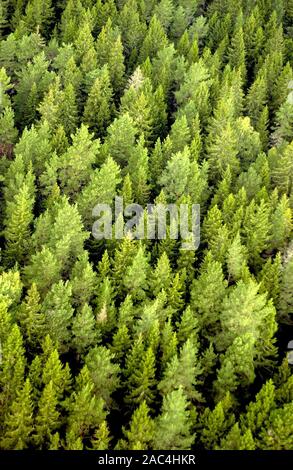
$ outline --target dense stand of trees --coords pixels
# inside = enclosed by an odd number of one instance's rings
[[[0,449],[16,449],[293,449],[293,376],[286,355],[287,342],[292,339],[293,283],[292,210],[293,206],[293,0],[2,0],[0,4],[0,236]],[[135,240],[128,236],[121,240],[96,241],[91,234],[93,208],[98,202],[112,204],[116,195],[143,205],[151,202],[201,204],[201,243],[197,251],[181,251],[180,240]]]

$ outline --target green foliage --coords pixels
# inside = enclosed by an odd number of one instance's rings
[[[194,440],[194,436],[192,433],[192,422],[190,417],[190,413],[188,409],[188,401],[181,387],[179,389],[171,392],[164,397],[161,415],[157,418],[156,427],[153,443],[154,449],[186,450],[190,448]]]
[[[292,1],[192,0],[3,0],[0,4],[0,447],[4,450],[192,450],[288,450],[293,448],[292,411],[293,383],[290,365],[291,352],[286,350],[291,334],[293,303],[292,211],[293,207],[293,78]],[[193,204],[200,204],[200,236],[198,249],[185,249],[181,205],[185,203],[191,215]],[[158,221],[150,221],[156,232],[154,240],[141,236],[155,204],[154,215],[166,219],[166,238],[159,238]],[[142,207],[138,228],[131,225],[137,204]],[[123,196],[123,215],[117,206]]]

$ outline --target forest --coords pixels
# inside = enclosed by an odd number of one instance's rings
[[[293,450],[293,359],[289,349],[293,336],[293,243],[292,239],[293,175],[293,0],[0,0],[0,450]],[[98,239],[93,236],[93,209],[98,203],[113,206],[117,196],[126,204],[150,204],[200,206],[200,243],[196,249],[182,250],[182,240],[172,238],[169,219],[165,239],[138,239],[131,230],[119,238]]]

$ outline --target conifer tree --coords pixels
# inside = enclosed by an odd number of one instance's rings
[[[256,396],[255,401],[250,403],[247,408],[246,414],[243,417],[242,423],[248,427],[251,431],[254,434],[261,429],[262,426],[267,419],[271,410],[274,406],[275,394],[275,388],[272,380],[268,380],[263,386]]]
[[[187,147],[181,152],[179,152],[172,156],[170,160],[168,161],[167,166],[161,177],[159,181],[165,192],[170,201],[173,202],[182,196],[185,192],[187,188],[188,179],[190,171],[190,159],[189,152]]]
[[[105,140],[106,149],[110,154],[116,162],[124,166],[126,165],[132,153],[135,142],[135,138],[137,133],[134,123],[133,119],[127,113],[117,117],[109,127],[107,131],[108,134]]]
[[[157,419],[155,433],[153,441],[153,448],[156,449],[185,450],[190,448],[194,440],[194,436],[192,433],[192,423],[190,417],[190,413],[188,409],[189,404],[185,395],[181,387],[179,389],[171,392],[164,397],[161,414]]]
[[[138,369],[133,371],[128,380],[128,388],[129,392],[126,396],[126,402],[133,406],[133,404],[141,404],[144,400],[148,406],[152,405],[154,398],[154,392],[153,388],[155,383],[155,357],[152,348],[148,348],[146,352],[143,355],[139,365]]]
[[[231,245],[227,253],[227,265],[229,276],[231,276],[234,281],[238,281],[245,273],[246,267],[247,255],[246,248],[241,243],[239,232],[238,232]]]
[[[293,444],[292,435],[292,422],[291,418],[292,414],[292,403],[283,405],[285,406],[272,411],[270,414],[266,428],[262,430],[261,435],[261,439],[260,448],[266,450],[282,450],[291,449]]]
[[[96,287],[97,281],[97,277],[89,260],[88,252],[84,251],[79,257],[72,269],[70,276],[70,280],[72,288],[72,293],[73,303],[78,306],[83,307],[87,303],[91,301],[94,295]]]
[[[124,434],[127,441],[127,448],[130,450],[138,450],[140,449],[145,450],[150,447],[152,442],[155,430],[155,426],[153,421],[149,415],[149,408],[144,400],[140,405],[133,413],[129,426],[129,430],[123,429]]]
[[[91,308],[88,304],[84,304],[80,312],[77,313],[73,320],[72,325],[72,332],[73,336],[72,343],[73,347],[77,350],[78,354],[84,354],[87,349],[95,344],[97,339],[97,332],[95,328],[95,321],[93,313]]]
[[[268,237],[270,227],[269,220],[269,209],[267,205],[263,199],[258,206],[253,199],[248,207],[247,206],[244,222],[245,243],[252,261],[253,262],[259,262],[259,257],[262,251],[267,247]]]
[[[289,237],[292,230],[292,212],[289,206],[289,201],[286,195],[284,194],[277,205],[276,209],[272,215],[271,224],[271,244],[273,248],[281,249],[281,247],[285,245],[286,241]]]
[[[201,372],[200,365],[197,356],[197,347],[193,344],[192,340],[188,339],[181,348],[179,357],[173,356],[166,369],[162,380],[159,384],[158,387],[162,394],[166,395],[175,389],[182,387],[182,389],[188,399],[200,399],[200,395],[196,390],[196,384],[197,380],[196,378]]]
[[[68,424],[68,433],[75,442],[79,439],[83,440],[89,438],[94,430],[104,422],[106,415],[105,409],[104,408],[105,404],[103,399],[94,393],[94,385],[90,377],[89,371],[85,365],[77,378],[77,390],[73,392],[68,402],[68,409],[69,413]]]
[[[57,282],[59,283],[54,284],[46,296],[43,303],[42,310],[45,317],[45,323],[49,333],[53,340],[58,342],[60,350],[67,350],[70,337],[70,331],[69,329],[71,325],[73,313],[73,309],[71,303],[71,296],[72,292],[71,287],[68,281],[65,283],[62,281]]]
[[[14,400],[6,417],[4,423],[4,430],[3,437],[1,440],[1,448],[8,450],[21,450],[26,449],[29,445],[31,440],[33,429],[33,410],[31,398],[31,387],[29,379],[27,379],[22,389],[18,391],[16,399]]]
[[[35,283],[33,283],[27,293],[27,295],[24,301],[20,307],[18,312],[17,317],[20,323],[21,329],[24,337],[30,346],[34,348],[40,343],[44,330],[44,326],[45,320],[44,316],[41,312],[40,296],[37,287]]]
[[[119,385],[118,372],[119,374],[119,365],[113,362],[114,356],[105,346],[99,346],[91,349],[85,359],[85,362],[89,370],[90,375],[94,385],[94,394],[102,398],[105,402],[107,407],[111,401],[111,394],[116,390]]]
[[[222,298],[225,294],[225,290],[227,283],[224,278],[220,263],[212,259],[211,255],[207,255],[203,265],[201,268],[199,277],[193,282],[191,294],[191,308],[200,314],[198,318],[200,326],[205,330],[207,335],[209,336],[213,328],[215,328],[217,323],[217,317],[214,312],[220,312]]]
[[[280,291],[281,267],[281,257],[279,252],[274,260],[270,258],[267,260],[260,273],[259,278],[261,284],[260,289],[260,293],[268,292],[269,296],[273,299],[275,305],[277,305]]]
[[[292,284],[293,262],[293,258],[289,249],[289,253],[285,259],[284,267],[282,272],[280,290],[280,295],[278,305],[279,312],[281,319],[285,322],[290,321],[290,317],[292,313]]]
[[[162,330],[162,335],[160,344],[160,348],[162,355],[161,361],[164,366],[163,366],[162,370],[164,370],[173,356],[177,354],[177,343],[178,345],[177,335],[173,328],[171,323],[169,319],[168,321],[166,321]]]
[[[201,440],[204,444],[206,449],[215,449],[215,446],[219,443],[219,439],[223,436],[233,423],[235,418],[231,412],[232,405],[232,401],[231,397],[228,392],[223,399],[218,403],[213,410],[206,408],[201,419],[202,429],[201,436]]]
[[[70,390],[71,381],[71,377],[69,368],[68,364],[63,365],[59,357],[57,349],[54,349],[49,355],[45,362],[44,367],[42,373],[42,381],[45,386],[52,381],[53,386],[57,399],[59,400],[63,398],[64,394]]]
[[[111,103],[112,97],[112,88],[111,88],[109,72],[107,66],[104,66],[101,70],[91,89],[84,109],[84,115],[83,117],[84,121],[97,136],[103,136],[107,127],[110,122],[112,111],[112,107]]]
[[[24,354],[23,340],[18,326],[14,324],[11,329],[4,344],[2,344],[2,356],[3,358],[0,371],[1,397],[2,407],[1,414],[5,414],[7,411],[7,407],[16,399],[18,391],[22,388],[24,380],[24,374],[26,362]]]
[[[57,282],[60,277],[61,268],[60,264],[57,259],[49,248],[43,246],[43,249],[37,253],[32,256],[30,263],[26,266],[25,271],[25,276],[28,283],[35,283],[40,293],[46,293],[53,284]]]
[[[37,107],[43,97],[44,93],[46,92],[53,77],[53,73],[48,71],[48,64],[43,51],[41,53],[35,56],[32,61],[27,64],[19,74],[19,82],[17,88],[17,94],[14,98],[16,114],[16,121],[20,124],[23,129],[25,125],[30,125],[35,120]]]
[[[144,252],[142,244],[138,249],[132,263],[128,268],[125,273],[124,281],[124,285],[127,290],[133,299],[141,300],[145,296],[144,292],[147,288],[148,284],[147,282],[149,269],[147,259]]]
[[[92,226],[93,220],[92,212],[97,203],[110,204],[115,197],[116,189],[121,180],[120,175],[120,168],[110,156],[100,169],[97,169],[92,172],[89,183],[78,196],[77,201],[79,214],[80,212],[86,225]]]
[[[93,134],[89,132],[88,128],[83,124],[72,137],[72,145],[67,149],[66,153],[62,155],[58,164],[59,169],[58,174],[60,179],[61,187],[70,197],[74,197],[75,192],[89,182],[93,165],[96,163],[99,152],[100,145],[99,141],[93,139]]]
[[[104,420],[95,432],[94,436],[91,440],[91,442],[93,450],[108,450],[109,448],[109,444],[111,440],[111,438],[107,424],[106,420]]]
[[[149,194],[148,178],[149,174],[148,158],[148,154],[145,145],[144,137],[142,136],[139,141],[136,147],[132,151],[128,163],[127,170],[129,173],[133,189],[133,194],[137,203],[143,205],[147,202]]]
[[[60,426],[60,420],[59,422],[60,415],[57,409],[57,399],[56,394],[52,380],[44,387],[41,397],[40,396],[38,411],[36,417],[36,422],[34,439],[36,444],[38,448],[42,448],[46,446],[51,440],[53,436],[54,431]]]
[[[167,46],[168,42],[166,35],[162,26],[159,20],[155,14],[151,20],[149,26],[147,34],[145,36],[140,52],[140,60],[143,61],[148,57],[153,58],[158,51]]]
[[[160,257],[157,262],[156,267],[151,277],[150,286],[154,296],[158,295],[161,290],[163,289],[167,290],[170,285],[172,274],[171,276],[171,271],[170,262],[166,253],[164,252]]]

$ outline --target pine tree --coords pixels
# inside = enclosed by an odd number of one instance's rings
[[[55,390],[53,384],[52,379],[44,388],[41,396],[39,402],[38,412],[36,416],[36,422],[34,439],[36,444],[39,448],[46,448],[48,444],[51,440],[53,436],[53,432],[60,426],[60,414],[56,408],[57,404],[57,399]]]
[[[197,356],[198,351],[196,345],[193,344],[192,340],[188,339],[181,348],[179,358],[175,354],[167,366],[162,380],[158,386],[159,389],[164,396],[174,390],[181,387],[184,393],[188,399],[201,399],[200,394],[196,391],[197,377],[201,372],[200,365]]]
[[[60,158],[58,165],[59,169],[58,173],[63,191],[70,197],[74,197],[78,190],[89,182],[93,166],[96,162],[99,153],[100,145],[99,141],[93,139],[93,134],[89,133],[88,128],[83,124],[72,137],[72,144]]]
[[[122,289],[124,283],[124,279],[126,270],[130,268],[131,264],[133,263],[133,259],[136,253],[136,248],[135,243],[131,237],[128,235],[123,238],[123,239],[116,249],[115,248],[113,267],[113,276],[114,282],[117,287],[118,295]],[[144,254],[142,249],[142,253],[140,255]]]
[[[292,214],[291,210],[289,206],[289,201],[285,193],[280,200],[272,216],[271,223],[271,242],[272,248],[280,249],[284,246],[286,242],[289,237],[292,230]]]
[[[40,54],[36,55],[33,59],[19,74],[19,80],[17,88],[17,94],[14,98],[16,115],[16,121],[20,124],[22,129],[26,125],[32,124],[36,117],[36,112],[38,105],[42,99],[45,92],[46,92],[53,77],[53,73],[48,71],[48,64],[43,51]]]
[[[231,40],[231,45],[229,53],[229,59],[231,66],[241,70],[241,75],[244,80],[246,76],[245,57],[246,56],[244,39],[243,30],[241,26],[236,26],[234,33]],[[239,25],[239,20],[238,23]]]
[[[73,309],[71,303],[71,298],[72,292],[71,287],[68,281],[65,283],[62,281],[57,282],[59,283],[54,284],[46,296],[43,303],[42,311],[45,316],[45,323],[49,333],[53,340],[58,342],[60,350],[63,351],[68,349],[68,345],[70,338],[70,331],[69,329],[71,325],[73,313]]]
[[[133,150],[135,143],[135,139],[137,132],[133,120],[127,112],[126,114],[123,114],[114,120],[112,124],[108,127],[107,132],[108,134],[105,140],[106,149],[110,154],[116,162],[124,166],[127,164]]]
[[[170,262],[166,253],[164,252],[160,257],[157,262],[156,267],[151,277],[150,286],[152,292],[154,296],[158,295],[162,289],[167,290],[170,285],[172,274],[171,276],[171,271]]]
[[[129,392],[126,396],[126,402],[130,404],[141,404],[144,400],[147,405],[151,405],[154,399],[154,392],[153,388],[155,384],[155,357],[152,348],[148,348],[146,352],[143,354],[142,359],[139,364],[138,369],[133,372],[130,376],[128,380],[128,388]]]
[[[198,318],[200,326],[204,328],[206,334],[209,336],[217,324],[217,317],[216,312],[220,312],[222,298],[225,294],[225,290],[227,283],[224,279],[222,268],[220,263],[213,260],[210,254],[208,254],[201,268],[199,277],[193,282],[191,294],[191,306],[192,310],[200,314]]]
[[[89,183],[77,197],[78,211],[82,215],[85,225],[92,227],[93,219],[92,212],[97,203],[109,204],[112,203],[116,193],[116,189],[121,180],[120,175],[120,168],[112,158],[110,157],[100,168],[93,171],[91,175]]]
[[[293,303],[292,292],[292,288],[293,258],[289,253],[289,254],[285,261],[281,279],[280,291],[280,295],[278,305],[279,314],[282,321],[286,322],[290,321],[290,317],[292,314],[292,307]]]
[[[142,136],[139,141],[136,147],[132,151],[128,163],[127,170],[130,176],[131,181],[133,189],[133,194],[135,199],[139,204],[144,205],[148,200],[149,192],[148,179],[149,173],[148,158],[148,154],[145,145],[144,137]]]
[[[95,312],[96,321],[96,325],[102,335],[112,333],[116,325],[116,312],[114,302],[115,293],[113,287],[112,281],[107,277],[101,282],[97,294],[96,308]]]
[[[166,35],[162,26],[155,14],[151,20],[149,26],[148,31],[144,39],[140,52],[140,61],[142,62],[148,57],[153,58],[158,51],[167,46],[168,42]]]
[[[189,403],[181,387],[177,390],[173,391],[164,397],[161,414],[157,419],[155,433],[152,445],[154,450],[155,449],[185,450],[190,448],[194,440],[194,436],[192,433],[192,423],[190,417],[190,413],[188,409]]]
[[[198,324],[198,319],[193,310],[191,310],[190,306],[187,306],[182,315],[180,319],[180,323],[179,320],[176,325],[178,328],[178,332],[177,334],[178,340],[181,344],[185,343],[189,338],[195,346],[197,342]]]
[[[91,378],[94,384],[94,392],[96,396],[102,397],[108,407],[111,401],[111,394],[119,387],[119,378],[118,380],[119,367],[114,361],[113,363],[114,355],[109,350],[103,346],[99,346],[91,349],[85,359],[85,362],[89,370]]]
[[[134,124],[140,135],[144,137],[146,142],[149,143],[152,136],[154,120],[158,103],[154,102],[152,86],[149,79],[144,78],[143,74],[140,68],[137,68],[134,72],[129,81],[129,85],[121,99],[121,113],[126,114],[127,112],[133,120]]]
[[[246,246],[251,260],[253,264],[259,262],[259,257],[262,251],[267,247],[268,237],[270,227],[269,220],[269,209],[267,205],[264,200],[260,200],[260,204],[257,205],[254,199],[253,199],[248,207],[247,206],[244,222],[244,237]]]
[[[75,89],[70,82],[64,89],[63,93],[61,94],[58,112],[59,116],[58,117],[58,123],[62,125],[67,136],[70,136],[75,130],[77,126],[78,120],[78,111],[76,95]]]
[[[231,412],[232,405],[232,401],[231,397],[228,392],[225,397],[218,403],[213,410],[206,408],[201,418],[202,429],[201,434],[201,440],[204,445],[206,449],[214,450],[220,439],[231,426],[234,422],[234,416]]]
[[[268,259],[262,269],[259,275],[259,280],[261,284],[259,292],[262,293],[267,292],[273,300],[275,305],[277,305],[280,291],[281,266],[281,257],[279,252],[273,261],[271,257]]]
[[[261,437],[260,448],[266,450],[286,450],[291,449],[293,444],[292,433],[292,403],[283,405],[285,406],[279,409],[273,410],[270,414],[266,428],[261,431]]]
[[[142,401],[139,407],[134,411],[129,424],[129,430],[123,429],[123,432],[128,442],[127,447],[130,450],[139,450],[137,449],[145,450],[151,447],[155,430],[155,426],[153,421],[149,415],[149,409],[146,403],[146,401]]]
[[[33,255],[29,264],[25,268],[25,276],[28,283],[35,283],[40,293],[46,293],[53,284],[57,282],[60,277],[61,267],[56,257],[49,248],[43,246],[43,249],[37,253]]]
[[[17,195],[15,196],[14,200],[7,203],[7,214],[10,214],[6,219],[6,226],[4,231],[6,242],[6,255],[8,263],[9,264],[16,261],[22,263],[30,252],[30,229],[33,218],[33,214],[34,196],[27,185],[24,184]]]
[[[93,450],[108,450],[109,448],[109,444],[111,440],[110,432],[109,431],[106,420],[104,420],[95,432],[94,436],[91,440],[91,442]]]
[[[188,123],[191,127],[193,121],[196,117],[197,113],[202,124],[206,124],[209,110],[209,97],[211,81],[208,79],[210,78],[208,70],[201,58],[199,61],[191,65],[189,69],[185,73],[183,82],[180,81],[181,85],[178,91],[175,92],[176,101],[180,107],[179,115],[184,114],[186,115]]]
[[[63,366],[58,353],[57,349],[54,349],[49,355],[44,365],[42,373],[42,383],[46,386],[52,381],[53,386],[56,397],[59,400],[63,398],[64,394],[70,391],[71,381],[71,377],[69,368],[68,364]]]
[[[234,281],[238,281],[243,275],[247,269],[246,263],[247,261],[247,252],[245,246],[241,244],[240,236],[238,232],[231,245],[227,253],[227,265],[229,276],[231,276]]]
[[[124,323],[123,325],[119,327],[117,331],[114,335],[113,338],[113,342],[111,348],[111,350],[119,361],[121,363],[124,357],[127,353],[131,345],[131,340],[129,335],[129,331],[126,325]]]
[[[41,32],[45,35],[47,35],[51,26],[54,16],[54,9],[51,0],[47,0],[41,3],[37,0],[31,0],[27,5],[25,11],[25,15],[24,20],[26,27],[28,31],[33,31],[36,29]]]
[[[166,32],[167,32],[173,18],[174,6],[172,0],[162,0],[155,6],[154,13],[164,28]]]
[[[12,145],[16,143],[18,132],[15,126],[14,119],[14,112],[11,107],[6,107],[3,112],[0,116],[0,144],[3,152],[10,155],[12,149]]]
[[[23,132],[20,139],[15,147],[15,155],[22,155],[24,164],[28,166],[31,161],[34,169],[34,173],[38,176],[45,169],[45,165],[48,157],[52,153],[52,149],[50,140],[51,138],[51,134],[48,122],[44,121],[37,128],[33,125],[28,129],[26,128]]]
[[[33,283],[27,293],[27,295],[24,301],[20,307],[17,316],[20,323],[21,329],[24,337],[30,346],[34,348],[39,345],[44,331],[44,326],[45,320],[44,316],[41,312],[40,296],[37,287],[35,283]]]
[[[247,430],[244,434],[242,434],[237,421],[232,427],[228,434],[221,441],[220,450],[255,450],[255,443],[251,434],[251,430]]]
[[[81,310],[74,318],[72,324],[72,332],[73,336],[72,343],[78,354],[84,354],[87,350],[89,348],[95,344],[97,339],[97,332],[95,329],[95,321],[93,313],[91,308],[88,304],[84,304]]]
[[[166,321],[162,330],[162,334],[160,344],[161,355],[162,371],[166,368],[169,362],[177,353],[177,343],[178,345],[177,335],[173,328],[172,324],[171,324],[170,320]]]
[[[104,136],[106,129],[110,122],[112,111],[112,106],[111,102],[112,98],[112,88],[111,88],[109,72],[107,66],[102,68],[91,89],[84,109],[84,115],[83,117],[84,121],[97,136]]]
[[[93,431],[104,422],[106,415],[105,409],[104,408],[105,404],[103,399],[94,393],[94,385],[90,377],[89,371],[85,365],[77,378],[77,390],[73,392],[68,402],[68,410],[69,414],[68,421],[68,434],[75,443],[79,439],[83,440],[89,438]]]
[[[239,162],[237,158],[237,153],[238,153],[236,137],[230,124],[228,124],[219,134],[216,138],[213,144],[209,147],[208,152],[208,160],[210,164],[211,172],[214,178],[219,174],[223,177],[225,171],[229,165],[233,175],[239,171]]]
[[[128,268],[125,273],[124,281],[123,282],[125,287],[132,297],[134,299],[140,300],[144,298],[145,294],[148,284],[147,282],[149,269],[147,259],[144,251],[143,246],[140,246],[134,258],[132,264]]]
[[[242,424],[248,427],[252,431],[253,435],[260,430],[268,418],[269,414],[271,410],[274,406],[275,394],[275,388],[273,383],[270,378],[263,386],[256,396],[255,401],[250,403],[247,408],[246,414],[244,415],[242,420]]]
[[[4,33],[6,28],[7,28],[7,6],[6,2],[2,2],[0,6],[0,38],[4,37]]]
[[[80,215],[76,206],[71,205],[66,197],[63,196],[56,200],[52,207],[47,209],[47,211],[41,214],[36,223],[35,231],[33,239],[35,250],[41,250],[45,243],[54,253],[57,260],[62,267],[62,272],[67,276],[75,259],[83,253],[83,247],[84,241],[88,238],[89,234],[84,230]],[[66,225],[66,231],[63,230]]]
[[[4,432],[1,441],[1,446],[3,449],[20,450],[26,449],[30,443],[33,430],[33,408],[31,398],[31,385],[29,379],[27,379],[22,389],[18,391],[16,399],[14,400],[6,417],[4,423]]]
[[[115,94],[119,96],[121,94],[125,81],[124,75],[125,73],[124,57],[123,50],[123,46],[120,35],[118,36],[111,49],[109,54],[108,61],[109,74],[110,76],[112,86]]]
[[[285,193],[289,195],[292,190],[292,181],[293,157],[293,145],[289,144],[284,150],[280,155],[273,148],[271,155],[269,153],[269,159],[271,156],[272,163],[272,179],[274,187],[277,187],[280,192]]]
[[[184,152],[179,152],[172,156],[170,160],[168,161],[167,166],[162,175],[159,181],[160,184],[163,188],[170,202],[174,202],[184,194],[187,188],[188,179],[190,171],[190,155],[187,147],[182,151]]]
[[[97,277],[89,260],[88,252],[84,251],[79,257],[72,269],[70,276],[70,280],[72,288],[72,293],[73,303],[78,306],[83,307],[87,303],[91,301],[94,295],[96,288],[97,281]]]
[[[266,302],[266,294],[258,294],[259,285],[251,280],[247,283],[241,281],[230,291],[230,295],[224,298],[221,309],[221,322],[223,333],[218,337],[216,341],[221,349],[228,345],[235,339],[246,333],[251,333],[253,337],[257,338],[261,333],[262,324],[268,321],[268,317],[272,313],[276,313],[270,310],[274,310],[270,302]]]
[[[5,415],[7,408],[17,397],[17,391],[23,387],[25,366],[26,362],[24,354],[23,340],[18,326],[14,324],[5,342],[1,347],[2,361],[0,372],[1,398],[2,407],[1,414]]]
[[[255,376],[254,352],[255,339],[252,333],[247,332],[235,338],[231,345],[227,348],[225,352],[221,357],[221,364],[217,374],[217,379],[214,383],[214,388],[216,393],[217,399],[222,399],[227,392],[235,393],[239,386],[245,387],[254,382]]]

